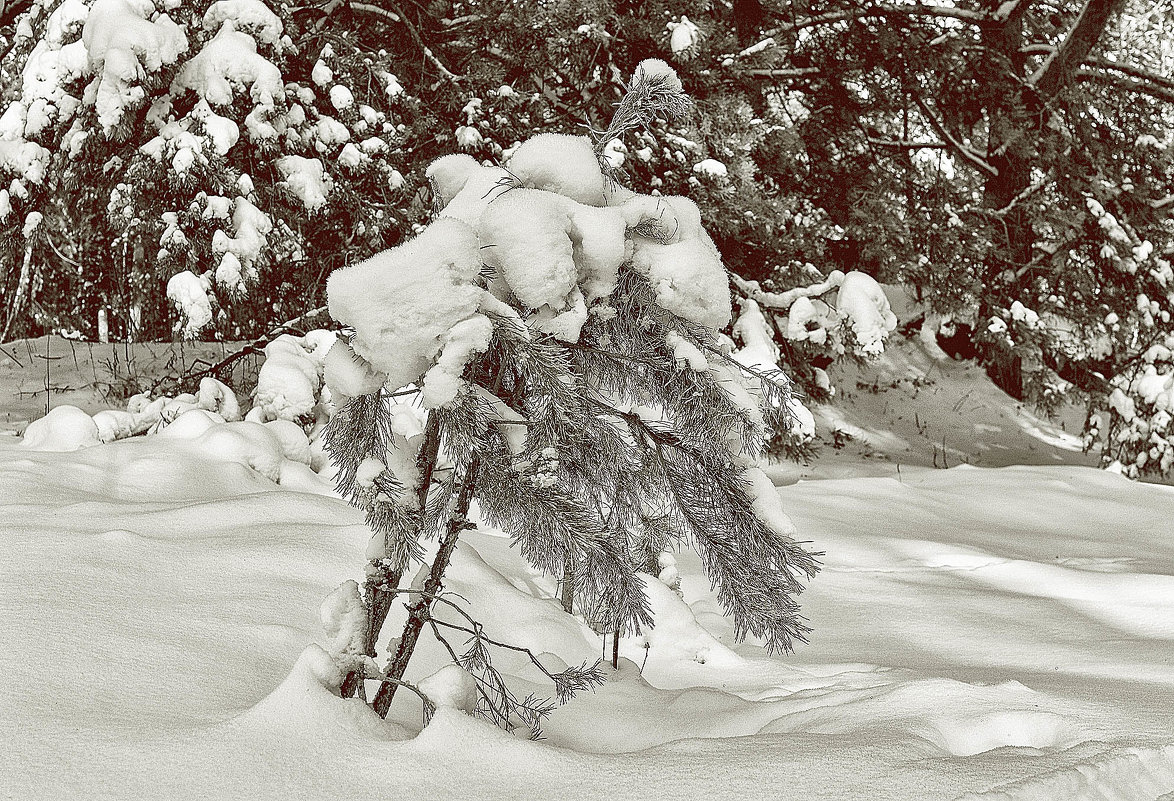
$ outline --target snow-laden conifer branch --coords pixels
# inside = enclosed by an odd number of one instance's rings
[[[691,108],[691,100],[683,93],[681,83],[675,72],[662,61],[655,59],[648,59],[639,65],[606,131],[600,132],[589,128],[595,140],[594,150],[604,172],[610,176],[613,169],[603,155],[604,147],[613,140],[621,139],[630,132],[650,128],[656,119],[675,121],[685,117]]]

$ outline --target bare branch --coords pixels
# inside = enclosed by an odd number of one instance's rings
[[[925,102],[918,93],[914,92],[912,96],[920,111],[937,133],[951,145],[953,150],[957,152],[973,165],[982,171],[993,177],[998,176],[998,170],[974,151],[955,138],[949,131],[941,120],[932,113]]]
[[[1104,84],[1120,90],[1133,92],[1151,97],[1155,99],[1174,104],[1174,89],[1168,89],[1146,82],[1133,80],[1125,76],[1102,71],[1096,71],[1083,68],[1077,72],[1075,77],[1077,82],[1088,82]]]
[[[822,71],[816,67],[806,67],[804,68],[782,69],[756,69],[748,70],[746,74],[758,78],[780,79],[805,77],[817,75]]]
[[[1005,23],[1016,17],[1022,17],[1035,0],[1006,0],[998,8],[992,18],[995,22]]]
[[[1131,64],[1119,62],[1101,57],[1086,58],[1081,67],[1093,67],[1122,73],[1136,79],[1154,84],[1165,89],[1174,90],[1174,79]],[[1031,54],[1052,54],[1057,50],[1054,46],[1042,43],[1033,43],[1020,48],[1020,53]]]
[[[454,84],[458,84],[462,78],[449,70],[426,44],[416,27],[410,23],[399,8],[392,3],[393,10],[386,9],[378,5],[364,2],[350,2],[349,7],[356,11],[381,16],[392,22],[404,25],[413,39],[426,57],[433,64],[443,77]]]
[[[206,376],[219,378],[224,371],[241,359],[252,354],[258,354],[263,352],[265,346],[284,333],[295,330],[305,321],[310,318],[328,312],[328,306],[321,306],[304,313],[275,327],[263,335],[234,352],[219,362],[204,369],[181,376],[177,381],[189,383]],[[157,389],[170,379],[165,377],[156,383],[152,389]]]
[[[423,707],[425,725],[434,713],[436,708],[432,700],[415,685],[400,679],[393,678],[385,673],[367,668],[364,672],[364,678],[403,687],[411,691],[421,699]]]
[[[373,4],[361,2],[352,2],[348,5],[352,10],[365,13],[381,16],[393,23],[398,24],[405,22],[398,14]]]
[[[1154,73],[1132,65],[1117,62],[1102,58],[1094,58],[1084,63],[1103,69],[1122,73],[1132,78],[1153,84],[1164,89],[1174,91],[1174,79]]]
[[[867,137],[867,141],[871,144],[880,147],[903,150],[938,149],[950,148],[950,144],[943,142],[922,142],[901,140],[883,139],[872,137]]]

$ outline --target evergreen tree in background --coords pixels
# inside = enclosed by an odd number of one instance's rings
[[[786,134],[802,142],[805,158],[764,164],[766,179],[809,198],[843,229],[841,239],[829,253],[890,282],[904,284],[924,303],[923,334],[964,332],[996,382],[1014,396],[1051,409],[1067,401],[1090,402],[1088,445],[1125,473],[1167,472],[1173,463],[1168,415],[1174,408],[1174,374],[1170,362],[1174,229],[1169,216],[1174,180],[1170,158],[1174,53],[1169,45],[1174,19],[1170,5],[1097,0],[1051,4],[1021,1],[937,4],[790,4],[765,27],[758,43],[735,56],[744,74],[770,76],[797,123]]]
[[[689,2],[333,2],[294,8],[255,0],[169,3],[68,1],[11,3],[0,16],[6,110],[0,130],[0,275],[5,336],[52,330],[94,335],[98,307],[109,307],[115,337],[163,338],[177,325],[184,334],[232,339],[253,336],[321,304],[326,273],[408,239],[427,222],[431,204],[423,170],[437,157],[458,149],[483,162],[501,163],[535,132],[581,133],[605,128],[634,64],[653,54],[673,63],[696,104],[692,116],[661,122],[603,150],[615,173],[636,190],[694,197],[727,264],[738,277],[739,309],[771,331],[780,362],[811,397],[826,398],[833,389],[824,368],[841,355],[864,355],[838,302],[839,274],[857,271],[906,288],[922,306],[925,337],[959,332],[1005,390],[1049,409],[1069,401],[1090,402],[1088,444],[1128,474],[1168,470],[1174,462],[1168,427],[1174,400],[1169,284],[1174,167],[1170,146],[1174,18],[1169,5],[1114,0],[918,3],[845,0],[716,4]]]
[[[5,179],[0,205],[8,312],[3,325],[8,335],[22,331],[30,308],[43,326],[93,334],[98,309],[109,308],[115,337],[167,337],[178,308],[186,336],[213,330],[237,339],[280,317],[305,311],[319,300],[322,277],[334,266],[378,250],[400,235],[405,187],[399,137],[412,108],[387,53],[361,51],[349,37],[257,0],[175,3],[70,0],[19,5],[4,64],[10,102],[0,123],[0,163]]]

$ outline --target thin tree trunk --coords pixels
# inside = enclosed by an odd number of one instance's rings
[[[375,657],[378,639],[393,602],[397,596],[395,592],[402,578],[403,570],[398,570],[391,573],[373,576],[366,585],[368,616],[365,653],[371,657]],[[424,439],[417,461],[421,476],[421,482],[417,492],[417,500],[422,516],[425,510],[429,490],[438,456],[440,440],[439,423],[436,414],[430,414],[425,427]],[[340,688],[340,694],[345,698],[353,697],[362,687],[364,679],[362,670],[349,671]]]
[[[564,560],[563,570],[561,582],[561,595],[560,599],[563,610],[568,614],[573,614],[574,584],[574,561],[572,552],[568,550]]]
[[[23,310],[26,295],[29,293],[31,285],[31,263],[33,246],[31,239],[26,246],[16,289],[13,295],[8,315],[3,331],[0,335],[0,343],[7,342]]]
[[[613,638],[612,665],[613,669],[618,669],[620,636],[621,636],[620,630],[615,630]]]
[[[443,587],[443,578],[462,531],[469,527],[467,517],[472,497],[479,460],[474,454],[463,480],[454,509],[450,516],[446,532],[442,539],[421,594],[408,607],[408,618],[404,627],[396,654],[386,672],[389,680],[382,683],[372,703],[375,712],[382,718],[386,717],[396,690],[406,671],[424,625],[429,618],[431,602]]]

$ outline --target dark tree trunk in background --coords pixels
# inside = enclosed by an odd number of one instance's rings
[[[1020,199],[1032,184],[1032,169],[1038,157],[1037,142],[1061,93],[1072,83],[1076,70],[1099,40],[1111,18],[1123,8],[1126,0],[1089,0],[1056,52],[1032,75],[1027,75],[1022,17],[1034,0],[1019,0],[1003,21],[985,26],[981,41],[999,58],[1000,68],[990,78],[988,113],[991,129],[986,160],[998,173],[987,178],[984,187],[984,206],[991,211],[992,252],[988,255],[984,282],[991,291],[980,308],[979,327],[1023,280],[1030,280],[1030,273],[1024,269],[1032,262],[1035,235],[1027,209]],[[995,383],[1015,398],[1024,398],[1021,358],[1006,349],[987,344],[981,347],[988,372]]]

